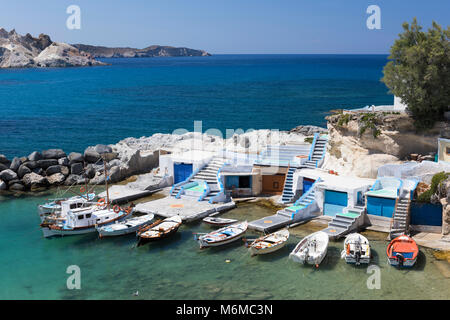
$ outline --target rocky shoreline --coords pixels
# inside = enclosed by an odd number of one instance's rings
[[[91,185],[105,184],[104,166],[107,167],[111,183],[120,182],[134,175],[148,173],[159,166],[159,149],[169,149],[179,151],[188,151],[198,146],[207,151],[218,151],[224,148],[241,152],[259,152],[268,144],[305,143],[305,138],[317,132],[323,132],[327,129],[313,126],[298,126],[289,132],[285,131],[256,130],[248,133],[236,134],[226,140],[216,136],[194,132],[189,132],[181,135],[157,133],[149,137],[133,138],[126,138],[113,145],[106,145],[100,144],[86,148],[83,153],[73,152],[68,154],[61,149],[51,149],[33,152],[27,156],[16,157],[9,159],[5,156],[0,154],[0,192],[14,192],[41,191],[53,186],[68,186],[87,183]]]

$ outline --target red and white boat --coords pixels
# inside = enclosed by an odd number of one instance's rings
[[[406,235],[402,235],[397,237],[391,241],[387,248],[387,254],[390,265],[401,267],[412,267],[416,262],[419,250],[417,245],[415,241],[410,237]]]

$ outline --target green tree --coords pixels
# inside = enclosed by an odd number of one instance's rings
[[[426,32],[421,31],[422,27],[418,25],[416,17],[410,26],[406,21],[403,25],[404,30],[391,48],[389,61],[384,68],[382,80],[394,95],[398,96],[408,106],[408,110],[413,118],[418,129],[423,129],[432,127],[436,121],[443,119],[443,113],[449,110],[450,100],[450,46],[449,42],[450,32],[450,26],[445,31],[434,20],[431,28]]]

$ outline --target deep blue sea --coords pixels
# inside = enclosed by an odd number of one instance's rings
[[[393,97],[380,79],[388,56],[382,55],[215,55],[210,57],[102,59],[112,65],[101,67],[0,70],[0,153],[9,157],[27,155],[33,151],[57,147],[63,148],[66,152],[79,151],[90,145],[115,143],[123,138],[148,136],[158,132],[169,133],[178,128],[184,128],[193,132],[193,120],[203,120],[203,132],[210,128],[224,129],[275,129],[288,130],[300,124],[326,125],[324,118],[329,110],[339,108],[352,108],[375,104],[393,104]]]

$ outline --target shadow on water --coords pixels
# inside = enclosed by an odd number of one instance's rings
[[[339,248],[333,247],[329,247],[327,251],[327,253],[324,259],[320,265],[319,269],[324,270],[331,270],[335,269],[335,268],[340,261],[341,259],[340,257],[341,251]]]
[[[214,254],[219,252],[222,253],[226,253],[236,249],[236,248],[241,247],[244,249],[246,249],[242,240],[240,239],[230,243],[212,247],[205,248],[203,249],[199,249],[199,251],[204,252],[208,254]]]
[[[253,259],[257,259],[258,261],[265,262],[269,262],[278,261],[282,259],[286,259],[289,255],[289,254],[295,246],[295,244],[294,244],[291,249],[286,245],[282,248],[276,251],[271,253],[254,256]]]

